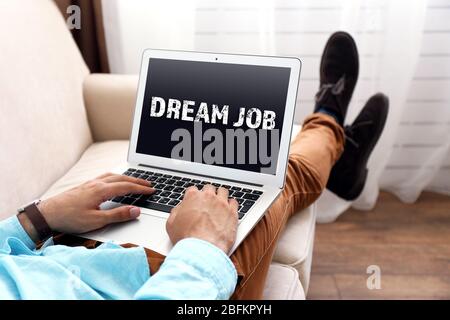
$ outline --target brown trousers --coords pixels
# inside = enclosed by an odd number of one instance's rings
[[[332,167],[342,152],[344,143],[344,135],[342,127],[338,125],[332,117],[317,113],[308,117],[305,121],[301,131],[296,137],[291,144],[285,188],[280,196],[268,210],[264,216],[238,248],[231,257],[239,276],[238,284],[231,299],[258,299],[262,297],[265,281],[278,239],[288,220],[293,214],[311,205],[319,196],[325,187]],[[164,261],[165,256],[145,248],[152,275],[156,272]],[[68,245],[77,245],[76,240],[66,237],[56,242]],[[88,247],[94,247],[99,244],[91,242],[81,243]],[[128,244],[124,247],[134,246]]]

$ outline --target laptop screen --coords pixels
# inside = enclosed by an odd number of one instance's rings
[[[136,153],[168,158],[172,158],[249,171],[276,174],[279,149],[291,68],[280,67],[162,59],[150,58],[136,149]]]

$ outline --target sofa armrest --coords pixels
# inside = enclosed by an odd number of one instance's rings
[[[138,80],[138,76],[132,75],[92,74],[91,74],[85,78],[83,85],[83,95],[89,123],[94,141],[116,140],[129,139],[135,102]]]
[[[272,261],[285,265],[293,267],[297,270],[305,293],[309,292],[308,291],[312,261],[316,216],[316,205],[315,203],[300,212],[298,212],[291,217],[286,226],[278,241],[276,249]]]
[[[280,264],[272,263],[269,268],[265,286],[263,294],[263,299],[268,300],[305,300],[305,293],[301,284],[297,270],[289,266],[282,265]]]

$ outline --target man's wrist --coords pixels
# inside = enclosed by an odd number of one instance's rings
[[[41,211],[42,207],[40,207],[41,200],[33,202],[23,208],[19,209],[18,220],[21,224],[30,237],[36,244],[49,238],[53,235],[52,229],[49,225],[45,216]]]
[[[226,240],[221,240],[217,239],[217,237],[204,234],[200,235],[192,235],[186,238],[194,238],[205,241],[211,244],[219,249],[225,253],[228,254],[231,249],[233,244]]]
[[[37,244],[40,242],[39,236],[34,226],[31,222],[29,218],[23,213],[19,213],[17,216],[18,220],[22,226],[25,231],[34,243]]]
[[[54,227],[54,225],[53,227],[51,216],[50,218],[51,212],[51,205],[49,204],[49,200],[47,199],[48,200],[43,200],[38,203],[37,206],[38,210],[39,210],[49,226],[53,231]]]
[[[171,259],[182,260],[192,267],[199,271],[204,279],[207,278],[215,284],[219,290],[219,294],[218,299],[229,299],[235,288],[237,280],[237,272],[235,266],[225,251],[209,241],[197,238],[186,238],[179,241],[174,247],[166,258],[169,264]]]

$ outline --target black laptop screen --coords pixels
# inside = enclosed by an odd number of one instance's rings
[[[275,175],[277,163],[291,68],[162,59],[150,58],[136,149],[137,153],[168,158],[172,158]]]

